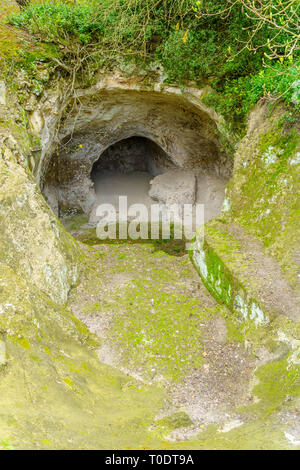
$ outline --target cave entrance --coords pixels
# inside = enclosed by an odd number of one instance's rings
[[[99,96],[91,96],[87,90],[82,94],[80,108],[74,103],[68,116],[62,123],[58,136],[59,143],[55,145],[46,139],[38,170],[38,174],[45,197],[55,213],[61,217],[76,213],[82,213],[88,218],[90,225],[96,221],[91,215],[100,204],[114,202],[119,195],[127,195],[130,203],[142,203],[150,197],[152,201],[169,207],[173,204],[204,204],[206,221],[219,214],[224,200],[224,189],[231,174],[232,160],[221,150],[221,137],[218,130],[217,122],[210,112],[202,110],[202,104],[196,105],[197,97],[191,94],[191,103],[187,96],[181,98],[175,89],[166,93],[148,92],[129,89],[119,90],[114,87],[99,90]]]
[[[118,204],[118,199],[120,195],[126,195],[128,199],[128,204],[144,203],[148,207],[153,201],[149,196],[150,182],[153,177],[163,173],[169,168],[174,167],[168,155],[154,142],[144,137],[134,136],[115,143],[106,149],[92,167],[91,175],[98,204],[109,203],[114,205]]]

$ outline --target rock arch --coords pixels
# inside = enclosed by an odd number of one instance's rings
[[[94,163],[105,150],[117,142],[136,136],[146,138],[153,142],[167,155],[176,168],[201,170],[203,174],[212,174],[229,179],[232,168],[232,160],[221,150],[220,137],[220,118],[201,101],[202,90],[188,89],[183,92],[177,88],[163,87],[153,83],[151,88],[132,79],[105,76],[94,87],[83,90],[76,90],[76,95],[64,108],[64,115],[62,110],[61,97],[56,90],[56,95],[48,96],[32,116],[33,128],[39,123],[42,146],[41,158],[35,170],[36,175],[52,208],[57,211],[58,202],[60,198],[70,205],[89,213],[94,200],[93,185],[90,175]],[[60,124],[59,132],[54,145],[54,128]],[[51,102],[52,113],[47,111],[47,100]],[[55,110],[57,117],[52,114]]]

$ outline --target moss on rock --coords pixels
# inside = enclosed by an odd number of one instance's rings
[[[234,174],[228,186],[227,197],[230,202],[230,209],[224,216],[240,224],[247,230],[263,242],[267,254],[275,257],[281,268],[284,275],[295,291],[300,292],[299,274],[300,270],[299,252],[297,248],[300,244],[300,226],[299,222],[300,192],[300,159],[299,122],[290,127],[284,121],[285,109],[279,104],[268,117],[266,109],[261,117],[259,108],[252,112],[248,133],[240,143],[235,158],[235,165]]]

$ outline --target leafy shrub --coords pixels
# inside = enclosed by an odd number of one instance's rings
[[[109,64],[120,60],[146,62],[155,59],[162,64],[170,82],[184,84],[188,80],[194,80],[197,84],[209,83],[215,91],[206,98],[207,103],[216,109],[232,122],[236,129],[242,129],[248,112],[261,96],[278,96],[299,108],[293,85],[299,76],[299,58],[296,53],[287,60],[278,60],[273,63],[268,58],[270,29],[267,24],[263,24],[251,40],[252,51],[245,47],[249,38],[249,33],[256,23],[241,7],[241,2],[222,0],[206,0],[201,2],[193,0],[163,0],[155,2],[151,0],[83,0],[73,5],[58,0],[41,4],[32,4],[17,14],[10,17],[10,24],[27,29],[40,40],[64,45],[68,53],[62,48],[61,52],[62,60],[67,61],[70,69],[75,61],[79,43],[83,45],[95,62],[95,67],[103,63]],[[224,15],[217,14],[230,3],[235,5]],[[208,15],[197,16],[196,2]],[[280,40],[285,41],[285,37],[281,35]]]
[[[300,110],[300,81],[298,80],[300,75],[300,69],[299,64],[288,65],[277,63],[276,65],[262,69],[255,74],[239,78],[232,81],[227,81],[221,93],[214,92],[205,99],[206,103],[214,108],[222,114],[230,121],[232,121],[237,129],[243,129],[245,122],[245,118],[250,110],[257,101],[263,96],[280,98],[285,101],[287,106],[293,105],[295,116]]]
[[[75,38],[84,43],[88,43],[94,37],[100,38],[104,31],[104,25],[99,11],[97,11],[94,5],[90,3],[85,3],[74,6],[61,2],[53,3],[47,2],[43,4],[31,4],[24,10],[17,14],[12,15],[9,20],[12,25],[28,29],[32,34],[36,34],[43,40],[56,42],[60,41],[64,41],[70,38]]]

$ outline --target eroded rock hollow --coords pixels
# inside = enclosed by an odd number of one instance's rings
[[[95,90],[87,90],[77,93],[77,98],[68,103],[66,117],[62,117],[62,122],[55,146],[48,141],[54,126],[50,118],[43,118],[44,151],[37,170],[37,174],[47,200],[56,214],[80,211],[90,216],[101,195],[101,184],[110,186],[112,198],[121,193],[126,179],[128,188],[135,188],[134,194],[135,202],[143,202],[147,199],[150,188],[149,183],[153,177],[175,169],[184,171],[192,171],[197,179],[197,202],[208,203],[207,219],[219,214],[224,197],[224,189],[232,170],[232,161],[221,149],[217,119],[193,97],[188,99],[179,93],[177,89],[161,92],[141,90],[129,84],[114,82],[113,86],[106,83]],[[45,111],[41,107],[40,116]],[[128,176],[120,179],[120,174]]]

